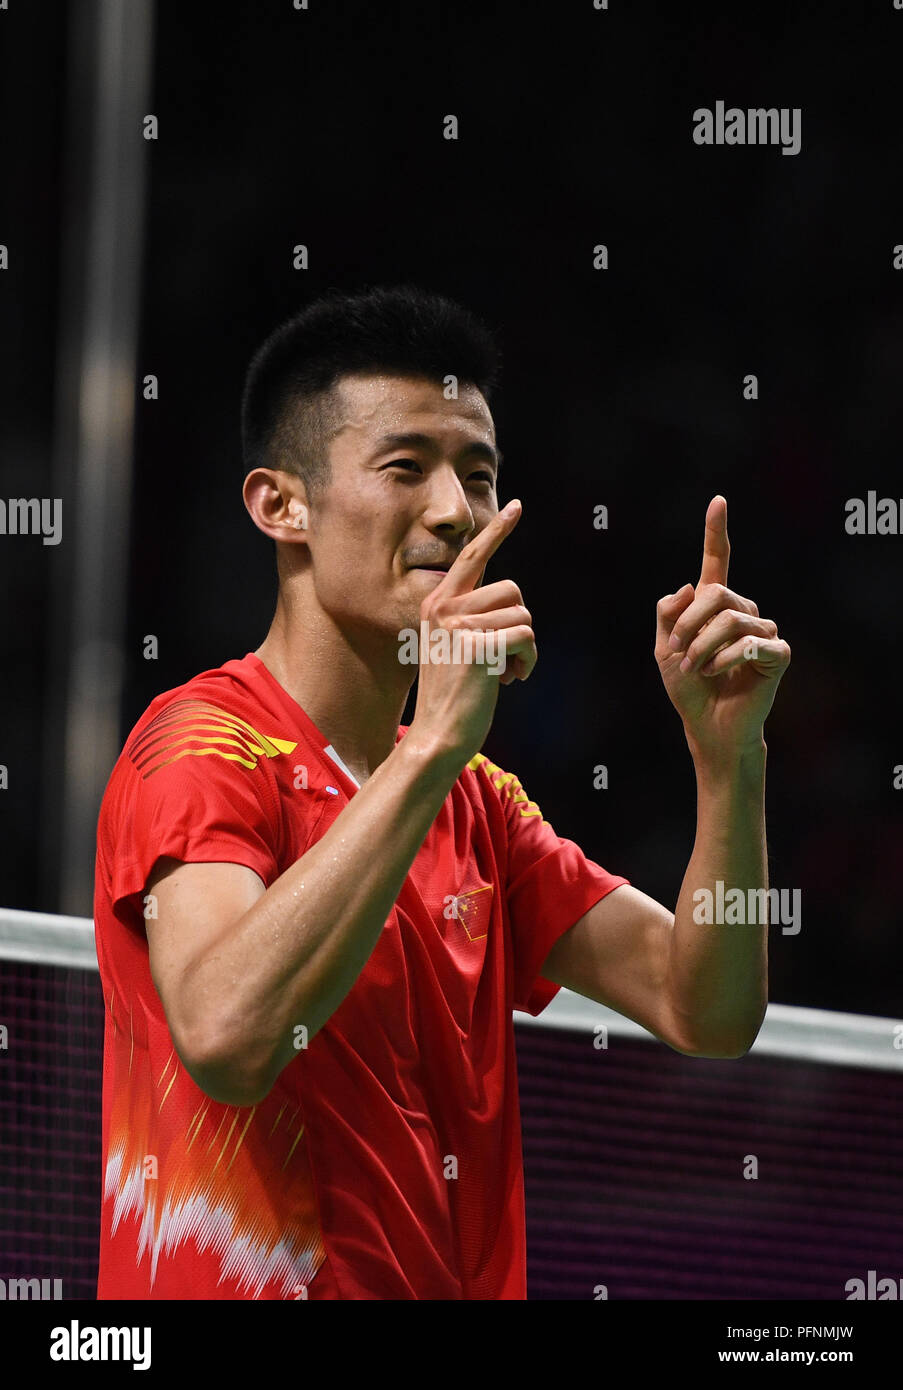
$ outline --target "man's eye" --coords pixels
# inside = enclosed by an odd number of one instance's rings
[[[410,472],[412,469],[422,473],[421,465],[415,460],[408,458],[401,458],[389,462],[382,467],[387,468],[399,468]],[[469,476],[468,482],[484,483],[492,487],[495,480],[491,472],[487,470],[481,470]]]

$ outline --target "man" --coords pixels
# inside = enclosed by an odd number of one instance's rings
[[[728,588],[725,500],[709,504],[701,579],[659,602],[656,654],[669,695],[682,717],[699,784],[697,839],[674,914],[555,834],[515,778],[481,755],[501,685],[530,677],[537,657],[530,613],[511,579],[481,585],[485,568],[519,518],[519,503],[497,508],[498,449],[489,408],[497,356],[489,331],[449,301],[405,287],[324,299],[274,333],[250,364],[243,402],[244,502],[255,524],[275,542],[280,592],[272,625],[261,647],[156,698],[134,728],[112,774],[99,819],[95,920],[107,1015],[103,1111],[104,1173],[99,1298],[521,1299],[526,1296],[523,1178],[512,1008],[539,1014],[562,985],[616,1008],[686,1055],[741,1057],[759,1031],[767,1000],[766,926],[712,927],[694,922],[693,891],[715,884],[765,886],[763,723],[790,655],[774,624]],[[411,726],[398,727],[416,668],[399,660],[401,636],[420,633],[418,692]],[[434,632],[458,637],[457,659],[429,660]],[[498,641],[505,663],[481,660],[477,634]]]

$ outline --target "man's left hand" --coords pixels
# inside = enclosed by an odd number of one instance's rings
[[[789,644],[779,637],[775,621],[761,618],[756,603],[726,588],[730,547],[727,531],[727,502],[718,494],[709,504],[706,515],[703,559],[699,580],[658,601],[655,655],[669,697],[682,718],[689,745],[715,757],[727,756],[762,744],[764,722],[771,708],[778,685],[792,658]]]

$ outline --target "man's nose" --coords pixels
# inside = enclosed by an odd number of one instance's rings
[[[436,470],[431,479],[430,494],[423,521],[431,530],[440,527],[450,528],[458,535],[474,529],[474,517],[465,491],[454,469]]]

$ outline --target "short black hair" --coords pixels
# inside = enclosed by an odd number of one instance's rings
[[[312,497],[331,480],[327,447],[334,433],[342,426],[335,387],[346,374],[368,372],[421,376],[442,384],[445,376],[454,375],[460,385],[476,386],[488,403],[500,374],[501,353],[492,331],[467,308],[437,293],[408,284],[368,288],[355,294],[332,289],[277,328],[254,354],[246,375],[240,408],[244,475],[259,466],[298,474]]]

